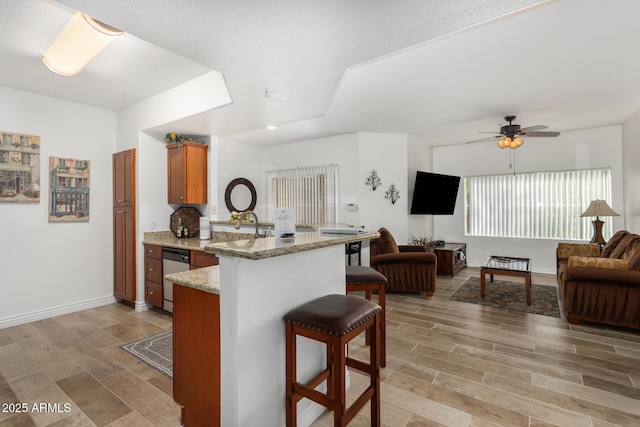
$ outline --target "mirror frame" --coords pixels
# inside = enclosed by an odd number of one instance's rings
[[[231,181],[226,188],[225,193],[225,203],[227,208],[230,212],[234,212],[254,211],[257,201],[257,195],[256,190],[252,182],[245,178],[236,178]],[[246,209],[238,210],[233,204],[231,199],[231,195],[234,189],[239,185],[243,185],[247,187],[251,194],[251,201],[249,205]]]

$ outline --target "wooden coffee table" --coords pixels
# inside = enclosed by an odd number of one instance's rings
[[[520,277],[524,277],[525,283],[526,301],[527,305],[531,305],[531,280],[530,259],[526,258],[521,258],[498,256],[490,256],[485,261],[481,267],[481,284],[480,288],[481,294],[481,298],[485,298],[485,274],[490,274],[490,282],[493,282],[494,275],[499,275]]]

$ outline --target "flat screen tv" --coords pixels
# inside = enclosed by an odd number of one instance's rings
[[[460,177],[417,171],[410,214],[452,215],[454,212],[459,185]]]

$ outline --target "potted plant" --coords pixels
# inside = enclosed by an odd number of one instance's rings
[[[417,236],[411,235],[411,244],[414,245],[424,246],[428,252],[434,252],[434,248],[436,247],[436,243],[431,237],[421,233]]]

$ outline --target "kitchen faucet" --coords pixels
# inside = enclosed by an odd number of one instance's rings
[[[240,213],[238,217],[239,217],[238,221],[235,226],[235,229],[239,229],[241,224],[242,218],[246,215],[252,215],[255,219],[255,238],[259,238],[260,237],[259,232],[259,221],[257,215],[252,211],[245,211]]]

